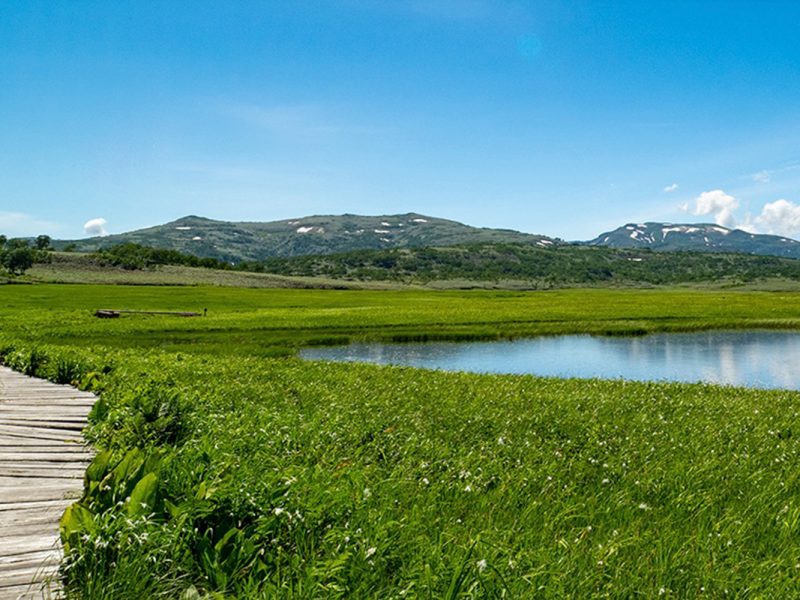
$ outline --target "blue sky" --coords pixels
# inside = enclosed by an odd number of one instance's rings
[[[483,226],[512,228],[570,239],[585,239],[629,221],[715,221],[752,230],[800,236],[800,2],[621,1],[377,0],[221,2],[188,1],[40,2],[0,2],[0,231],[14,236],[46,233],[59,238],[83,237],[86,222],[103,218],[105,231],[120,232],[194,214],[228,220],[272,220],[312,214],[420,212]]]

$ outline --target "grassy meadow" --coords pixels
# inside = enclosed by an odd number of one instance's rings
[[[0,286],[0,356],[13,368],[97,391],[101,395],[85,434],[101,452],[87,473],[84,497],[64,514],[61,533],[68,551],[61,571],[70,598],[172,597],[195,598],[623,598],[640,597],[789,598],[800,590],[800,393],[693,385],[445,373],[406,368],[301,361],[292,355],[301,345],[366,340],[482,339],[558,333],[626,334],[720,328],[800,328],[800,295],[791,293],[666,290],[566,290],[531,293],[258,289],[70,285]],[[91,316],[95,308],[208,311],[207,318],[131,315],[105,321]]]

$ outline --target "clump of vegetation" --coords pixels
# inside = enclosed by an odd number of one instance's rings
[[[10,240],[4,235],[0,235],[0,266],[9,274],[13,276],[23,275],[36,262],[46,262],[48,258],[48,251],[52,249],[50,236],[40,235],[31,243],[24,239],[15,238]]]
[[[182,253],[176,250],[149,247],[134,243],[121,243],[99,251],[95,255],[109,264],[129,270],[151,268],[161,265],[177,265],[218,269],[231,269],[231,263],[213,258],[201,258],[194,255]]]

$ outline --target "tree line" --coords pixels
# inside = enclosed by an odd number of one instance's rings
[[[47,252],[52,249],[50,236],[40,235],[32,240],[21,238],[8,238],[0,233],[0,266],[10,275],[22,275],[36,262],[42,262],[46,260]]]
[[[749,282],[766,278],[784,278],[800,280],[800,260],[771,256],[690,252],[657,252],[647,249],[618,249],[569,245],[545,248],[529,244],[492,243],[444,247],[399,248],[383,250],[360,250],[336,254],[299,256],[233,263],[220,259],[186,254],[176,250],[149,247],[134,243],[121,243],[89,255],[100,264],[131,270],[148,269],[163,265],[170,265],[297,276],[369,281],[390,281],[406,283],[421,283],[446,280],[487,281],[526,281],[541,287],[572,285],[607,285],[637,283],[655,285],[718,281]],[[0,264],[7,273],[20,275],[35,262],[49,261],[50,237],[43,235],[31,240],[0,238]]]
[[[160,265],[174,265],[308,277],[322,277],[366,281],[427,282],[441,280],[504,281],[515,280],[535,282],[543,287],[579,284],[639,283],[657,285],[728,280],[746,282],[767,278],[800,279],[800,260],[760,255],[689,252],[657,252],[647,249],[619,249],[570,245],[544,248],[529,244],[492,243],[444,247],[399,248],[384,250],[359,250],[335,254],[271,258],[261,261],[243,261],[236,264],[213,258],[203,258],[173,250],[148,247],[133,243],[123,243],[95,253],[101,261],[127,269],[151,268]]]

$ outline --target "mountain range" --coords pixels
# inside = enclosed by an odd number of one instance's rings
[[[341,215],[314,216],[270,222],[227,222],[195,216],[187,216],[165,224],[115,235],[54,242],[54,247],[61,249],[71,245],[76,251],[92,251],[122,243],[131,242],[147,246],[171,249],[190,254],[234,262],[245,260],[263,260],[267,258],[340,253],[356,250],[374,250],[392,248],[460,245],[465,244],[496,243],[533,244],[544,248],[564,242],[544,236],[503,229],[477,228],[454,221],[412,213],[406,214],[377,216]]]
[[[731,229],[714,224],[680,224],[648,222],[643,224],[630,223],[600,235],[585,244],[618,248],[649,248],[655,251],[682,251],[739,253],[777,256],[791,258],[800,258],[800,241],[779,236],[752,233],[737,229]]]
[[[457,222],[416,213],[394,215],[364,216],[347,214],[314,216],[268,222],[229,222],[194,216],[187,216],[165,224],[124,233],[78,240],[64,240],[53,242],[56,249],[71,248],[78,251],[93,251],[128,242],[232,262],[261,261],[269,258],[332,254],[362,250],[460,246],[476,244],[519,244],[550,248],[569,244],[557,238],[505,229],[479,228]],[[784,237],[752,233],[708,223],[686,224],[649,222],[644,224],[629,223],[587,242],[573,242],[577,245],[667,251],[734,253],[800,258],[800,242]]]

